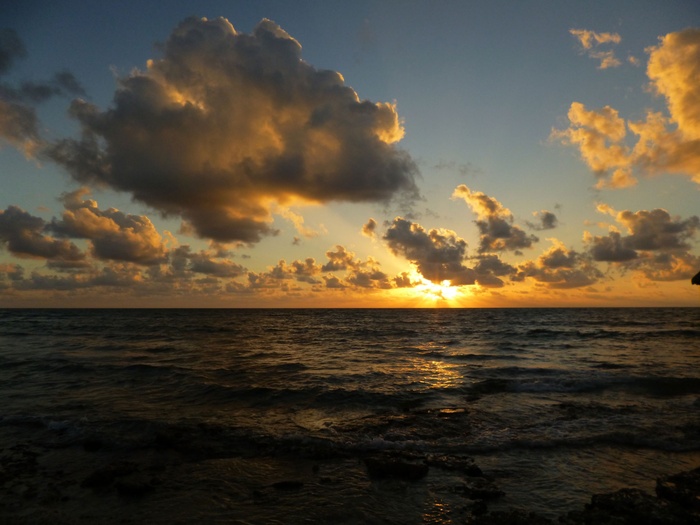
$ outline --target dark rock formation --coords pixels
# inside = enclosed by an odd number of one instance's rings
[[[663,476],[657,479],[656,489],[656,493],[658,497],[678,504],[685,508],[700,511],[700,468],[690,471],[668,476]]]
[[[469,457],[445,456],[439,456],[429,456],[426,460],[427,465],[449,471],[459,472],[470,477],[483,477],[483,474],[481,470],[475,463],[473,459]]]
[[[369,476],[376,479],[383,478],[396,478],[408,481],[416,481],[426,476],[430,467],[424,463],[414,463],[404,459],[396,458],[374,458],[370,457],[365,459],[365,464],[367,468]]]
[[[110,486],[117,478],[134,473],[138,469],[136,464],[126,461],[116,461],[94,471],[81,483],[81,487],[96,489],[104,488]]]

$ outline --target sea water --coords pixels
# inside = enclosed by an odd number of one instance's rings
[[[700,466],[700,308],[586,309],[568,309],[0,310],[0,442],[6,471],[13,469],[15,482],[6,475],[0,486],[0,516],[29,519],[46,514],[100,522],[325,523],[453,523],[464,519],[473,504],[459,490],[459,475],[433,466],[422,480],[372,479],[362,459],[377,453],[422,459],[439,457],[444,462],[471,457],[489,481],[504,494],[487,500],[488,509],[524,508],[551,518],[582,506],[594,494],[631,486],[653,492],[655,477]],[[149,494],[124,499],[111,486],[85,487],[91,472],[127,461],[128,470],[148,479]]]

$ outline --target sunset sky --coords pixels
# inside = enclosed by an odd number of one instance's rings
[[[8,0],[0,11],[0,307],[47,306],[116,307],[334,307],[699,306],[700,288],[689,283],[700,268],[700,4],[695,0],[565,1],[294,1],[105,2]]]

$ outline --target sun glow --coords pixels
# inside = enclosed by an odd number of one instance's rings
[[[434,283],[420,276],[421,283],[415,287],[415,290],[420,293],[423,297],[437,301],[454,301],[459,295],[459,288],[456,286],[452,286],[449,280],[444,280],[438,284],[439,283]]]

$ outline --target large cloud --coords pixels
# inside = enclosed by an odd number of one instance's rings
[[[634,170],[640,170],[650,173],[679,173],[688,175],[694,181],[700,184],[700,84],[697,80],[700,76],[700,29],[688,29],[661,37],[659,45],[648,48],[649,58],[647,73],[652,89],[666,100],[669,116],[649,110],[644,120],[636,122],[623,120],[615,109],[606,106],[601,109],[587,110],[581,102],[572,102],[568,115],[570,123],[568,129],[552,131],[551,138],[577,147],[583,159],[599,178],[598,187],[626,187],[635,183]],[[632,147],[627,143],[636,141]]]
[[[49,152],[52,158],[62,163],[79,182],[101,183],[132,194],[134,198],[168,214],[178,214],[191,223],[198,235],[220,241],[255,242],[271,232],[271,215],[275,205],[299,202],[358,201],[386,201],[400,194],[416,196],[414,177],[418,170],[409,155],[394,146],[404,133],[394,104],[362,101],[337,72],[316,69],[301,59],[301,44],[270,20],[262,20],[251,34],[238,33],[223,17],[213,20],[188,18],[175,29],[163,47],[163,58],[148,61],[146,71],[137,71],[121,80],[111,108],[105,111],[78,100],[70,110],[84,128],[81,140],[62,140]]]
[[[480,240],[479,253],[484,253],[510,250],[517,251],[523,248],[528,248],[539,239],[535,236],[527,234],[515,224],[511,212],[497,200],[481,192],[472,192],[465,184],[457,186],[453,193],[453,198],[462,198],[472,209],[478,218],[475,222],[481,234]]]
[[[435,283],[441,283],[448,279],[452,285],[470,285],[476,283],[476,272],[462,264],[466,257],[467,243],[451,230],[439,229],[425,230],[421,225],[397,216],[385,233],[383,237],[392,253],[403,256],[415,265],[419,273],[425,278]]]

